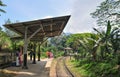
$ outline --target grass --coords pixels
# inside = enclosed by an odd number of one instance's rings
[[[75,59],[69,60],[69,58],[66,62],[69,68],[73,73],[74,75],[75,73],[75,77],[120,77],[120,66],[114,63],[110,63],[113,62],[115,61],[107,62],[97,62],[84,60],[84,59],[79,61],[73,60]]]
[[[80,68],[76,68],[75,64],[73,60],[73,57],[71,61],[70,58],[67,58],[66,60],[66,64],[69,69],[73,74],[75,77],[83,77],[81,75]]]

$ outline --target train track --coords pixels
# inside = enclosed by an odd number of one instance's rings
[[[67,67],[65,63],[65,57],[61,57],[57,59],[56,72],[56,76],[59,77],[74,77],[74,76]]]

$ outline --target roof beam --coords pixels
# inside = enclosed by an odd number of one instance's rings
[[[43,41],[38,43],[40,43],[41,46],[48,38],[48,37]]]
[[[16,32],[17,33],[21,35],[23,35],[23,33],[22,33],[18,30],[14,28],[14,27],[10,25],[10,28],[9,29]]]
[[[60,28],[60,32],[59,30],[58,35],[60,35],[62,31],[61,32],[62,28],[64,28],[65,21],[64,21],[61,26]]]
[[[33,36],[39,32],[42,28],[41,27],[35,31],[29,38],[28,36],[28,40],[30,40]]]
[[[53,31],[52,27],[53,28],[52,26],[54,25],[50,24],[50,28],[51,34],[50,34],[52,37],[52,29]]]
[[[23,35],[20,37],[24,37],[25,30],[24,32],[25,29],[23,28],[28,27],[27,32],[28,30],[27,35],[28,38],[29,36],[29,39],[34,37],[33,36],[40,38],[39,37],[45,38],[44,37],[54,36],[52,37],[59,35],[60,35],[60,34],[63,30],[67,22],[70,17],[70,15],[66,16],[64,16],[51,18],[36,20],[32,21],[22,22],[10,24],[5,24],[4,26],[8,28],[13,31],[17,32],[18,34]],[[34,35],[32,34],[37,30],[38,30],[38,27],[39,29],[41,25],[41,31],[39,31]]]
[[[28,30],[33,33],[33,32],[28,26]],[[27,25],[25,23],[21,23],[26,27]]]

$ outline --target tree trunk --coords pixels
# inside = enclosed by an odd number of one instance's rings
[[[93,56],[93,60],[96,61],[96,52],[95,50],[92,54]]]
[[[95,62],[96,60],[96,53],[98,46],[97,46],[93,48],[93,53],[92,51],[93,59]]]
[[[104,47],[102,45],[100,52],[101,50],[101,60],[105,59],[104,58]]]
[[[1,52],[1,47],[3,46],[0,46],[0,50]]]

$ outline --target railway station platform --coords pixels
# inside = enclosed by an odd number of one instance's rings
[[[22,67],[18,67],[12,66],[5,69],[6,70],[14,72],[16,75],[15,77],[49,77],[51,64],[53,59],[53,58],[48,59],[48,58],[44,59],[41,59],[41,61],[36,61],[36,64],[32,64],[32,61],[28,60],[28,69],[22,69]]]

